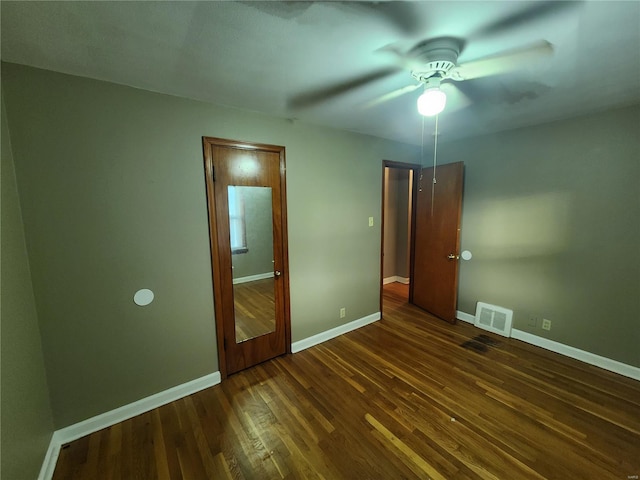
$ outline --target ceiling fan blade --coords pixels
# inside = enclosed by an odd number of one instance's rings
[[[457,111],[467,107],[472,103],[471,99],[459,88],[459,84],[448,82],[442,83],[440,88],[447,94],[447,102],[443,113],[449,113]]]
[[[421,24],[418,2],[406,1],[378,1],[374,2],[356,1],[354,2],[333,2],[329,3],[341,7],[345,7],[358,10],[358,14],[362,14],[376,16],[402,33],[408,36],[412,36],[424,32],[426,26]]]
[[[512,105],[534,99],[545,94],[551,87],[542,83],[534,81],[523,81],[519,82],[515,85],[506,84],[498,79],[479,78],[479,79],[466,82],[460,82],[455,84],[457,88],[464,92],[465,95],[470,98],[475,105],[482,105],[481,109],[491,105]]]
[[[582,1],[568,1],[549,0],[534,2],[531,6],[506,16],[484,26],[467,37],[472,38],[485,36],[502,33],[511,29],[517,28],[527,23],[542,19],[548,16],[554,15],[566,9],[575,7],[583,3]]]
[[[466,82],[460,82],[456,83],[457,90],[459,90],[462,95],[469,100],[470,104],[480,104],[486,100],[488,96],[494,93],[495,89],[494,81],[491,85],[492,88],[483,85],[483,79],[479,80]]]
[[[420,84],[413,85],[409,85],[380,96],[360,106],[361,109],[367,109],[396,98],[410,92],[414,91],[424,85]]]
[[[552,55],[553,51],[553,45],[546,41],[540,41],[530,46],[509,51],[489,57],[460,65],[454,68],[450,74],[451,78],[455,80],[467,80],[494,75],[502,74],[527,67],[542,59]]]
[[[240,1],[240,3],[249,7],[255,8],[265,13],[285,19],[291,19],[299,17],[308,9],[312,6],[314,2],[296,1],[281,1],[277,2],[273,1]]]
[[[311,107],[331,98],[335,97],[362,86],[375,81],[389,76],[400,71],[397,66],[392,68],[386,68],[362,75],[358,77],[323,88],[297,95],[291,98],[288,103],[288,107],[294,109],[299,109]]]
[[[404,52],[394,43],[389,44],[375,50],[375,53],[389,54],[392,58],[392,61],[400,68],[410,71],[418,68],[422,66],[424,62]]]

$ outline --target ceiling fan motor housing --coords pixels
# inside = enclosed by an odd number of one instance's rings
[[[426,40],[417,44],[409,53],[419,62],[424,62],[421,66],[411,71],[412,76],[417,80],[424,83],[430,78],[436,75],[442,78],[447,78],[449,73],[457,64],[458,56],[462,48],[462,41],[451,37],[444,37],[434,39]]]

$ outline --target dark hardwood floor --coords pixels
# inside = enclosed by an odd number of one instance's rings
[[[366,479],[609,479],[624,480],[640,476],[640,382],[629,379],[529,345],[483,332],[468,324],[451,325],[438,320],[407,304],[405,295],[394,293],[394,285],[385,289],[382,320],[296,354],[280,357],[229,377],[223,383],[75,441],[61,451],[54,479]]]

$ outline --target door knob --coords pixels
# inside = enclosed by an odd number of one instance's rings
[[[455,260],[459,259],[459,256],[454,254],[450,254],[446,257],[451,260],[453,259],[457,259]]]
[[[275,277],[279,277],[281,276],[281,272],[278,270],[277,269],[274,273]]]

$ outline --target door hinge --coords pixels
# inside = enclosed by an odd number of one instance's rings
[[[226,350],[227,348],[227,342],[225,337],[223,340],[223,349]]]

